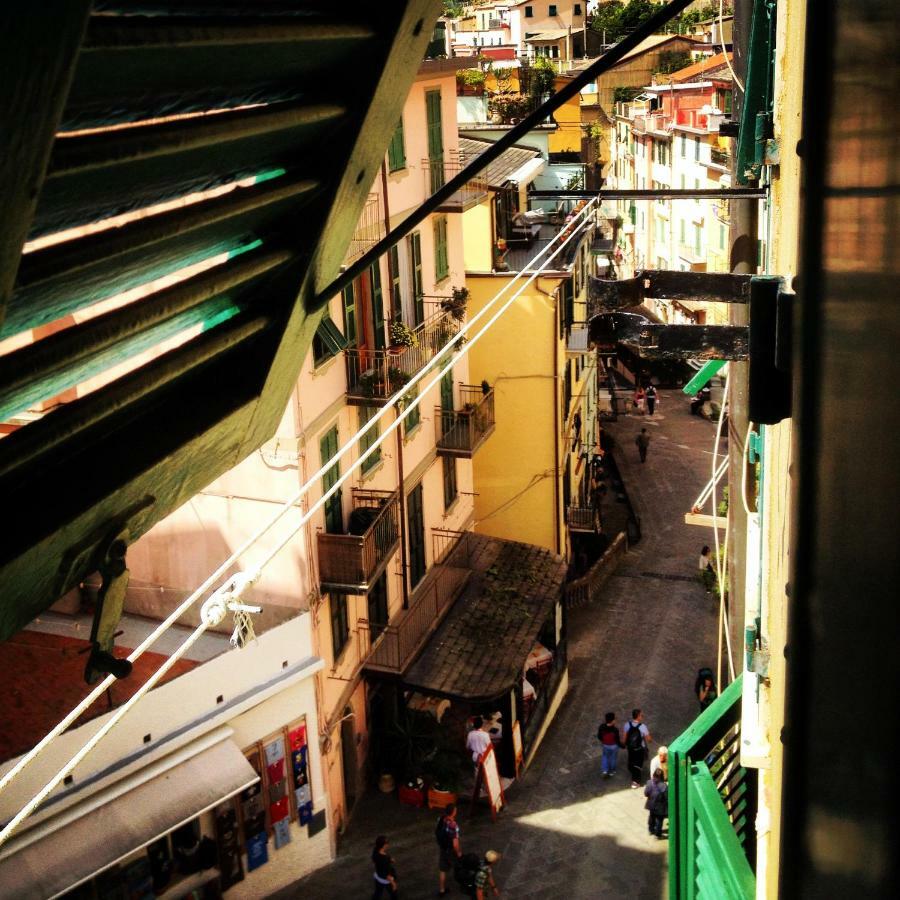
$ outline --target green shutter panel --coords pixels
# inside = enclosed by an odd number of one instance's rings
[[[430,168],[430,189],[433,194],[444,184],[442,119],[441,110],[441,90],[426,91],[426,122],[428,150],[428,156]]]
[[[388,151],[388,157],[389,171],[394,172],[406,168],[403,123],[402,117],[401,117],[392,136]]]
[[[376,262],[370,267],[372,315],[375,349],[382,350],[386,348],[384,307],[380,267],[380,263]]]
[[[342,510],[341,498],[342,494],[340,488],[326,503],[324,507],[326,533],[337,534],[343,533]],[[338,450],[338,430],[336,426],[324,435],[320,441],[320,459],[322,464],[326,463]],[[327,470],[323,477],[323,493],[327,492],[336,482],[340,476],[340,463],[337,462]]]
[[[424,301],[423,297],[424,291],[423,284],[421,254],[421,240],[419,232],[414,232],[409,239],[409,243],[412,271],[412,284],[414,296],[414,309],[415,325],[421,324],[424,320]]]

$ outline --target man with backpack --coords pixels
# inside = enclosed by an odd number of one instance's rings
[[[603,777],[608,778],[615,774],[617,761],[618,751],[622,745],[619,730],[615,723],[615,712],[606,712],[605,721],[599,726],[597,736],[602,745],[601,768]]]
[[[643,722],[643,716],[641,708],[633,708],[632,717],[624,727],[625,746],[628,754],[628,766],[632,781],[631,788],[637,788],[641,787],[642,772],[648,743],[652,741],[652,737],[647,727]]]
[[[438,819],[435,830],[435,835],[439,848],[439,896],[446,896],[449,892],[446,886],[446,874],[452,870],[454,861],[462,856],[459,837],[460,833],[459,827],[456,821],[457,809],[456,804],[450,803],[446,807],[443,815]]]

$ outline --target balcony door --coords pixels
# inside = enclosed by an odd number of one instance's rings
[[[387,572],[383,572],[370,591],[368,595],[367,611],[369,624],[370,639],[373,643],[388,624]]]
[[[430,172],[430,190],[432,194],[443,186],[444,182],[442,117],[441,106],[441,90],[426,91],[426,122],[428,153]]]
[[[421,482],[408,494],[407,503],[409,555],[410,589],[415,588],[426,572],[424,519],[423,502],[423,488]]]
[[[339,488],[324,505],[325,527],[326,532],[330,534],[343,534],[342,499],[342,492]],[[320,457],[322,466],[338,451],[338,429],[336,425],[320,439]],[[339,460],[327,470],[322,480],[323,494],[329,490],[337,481],[340,476],[340,465]]]

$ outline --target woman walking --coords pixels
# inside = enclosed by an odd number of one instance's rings
[[[398,897],[396,872],[393,860],[388,853],[388,840],[386,836],[381,835],[376,838],[372,855],[372,859],[374,867],[374,875],[375,887],[371,900],[379,900],[385,890],[390,898]]]

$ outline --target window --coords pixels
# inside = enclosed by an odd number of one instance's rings
[[[359,449],[362,456],[376,441],[380,432],[380,425],[376,424],[373,428],[369,429],[360,439]],[[372,470],[381,460],[381,449],[379,448],[364,460],[361,465],[361,472],[365,474]],[[361,406],[359,410],[359,427],[361,428],[369,422],[377,412],[377,407]]]
[[[340,655],[349,638],[348,598],[346,594],[338,593],[332,593],[330,599],[330,611],[332,638],[333,661],[336,661]]]
[[[390,173],[406,168],[404,140],[403,122],[402,115],[398,122],[388,147],[388,165]]]
[[[680,137],[680,154],[682,158],[685,158],[687,154],[686,149],[686,135],[682,134]]]
[[[426,107],[426,124],[428,155],[430,171],[430,190],[432,194],[444,185],[444,156],[442,123],[441,90],[430,90],[425,93]]]
[[[695,161],[699,161],[700,157],[700,138],[695,136],[694,141],[694,157]]]
[[[444,505],[445,511],[449,509],[455,501],[458,495],[457,480],[457,469],[455,457],[442,456],[443,468],[443,483]]]
[[[324,505],[325,525],[326,532],[332,534],[343,534],[341,492],[339,488]],[[338,429],[336,425],[320,439],[320,464],[323,465],[337,453],[338,447]],[[323,495],[336,483],[340,476],[340,463],[338,459],[325,473],[322,480]]]
[[[694,223],[694,246],[695,254],[699,257],[702,251],[702,234],[701,225]]]
[[[375,261],[369,271],[372,323],[375,350],[383,350],[386,346],[385,327],[384,306],[380,266],[380,261]]]
[[[679,224],[680,224],[679,234],[680,242],[683,246],[686,242],[686,237],[685,220],[681,219]]]
[[[338,353],[347,346],[347,342],[326,312],[318,327],[312,342],[314,366],[318,367]]]
[[[367,600],[367,607],[370,637],[373,642],[381,634],[388,622],[387,572],[383,572],[369,593]]]
[[[725,250],[726,246],[726,230],[724,224],[719,223],[718,227],[719,231],[719,250]]]
[[[344,334],[348,346],[355,347],[357,342],[356,307],[354,282],[350,284],[342,290],[344,326]]]
[[[551,16],[556,16],[557,14],[557,5],[553,4],[549,5],[548,15]]]
[[[533,16],[533,7],[531,6],[526,6],[525,9],[525,18],[532,18]]]
[[[421,249],[421,240],[419,232],[413,232],[407,239],[408,256],[410,266],[411,286],[414,304],[414,325],[421,324],[424,319],[423,283],[422,274]]]
[[[414,588],[424,576],[426,569],[424,521],[423,504],[423,487],[420,482],[407,496],[407,513],[408,527],[410,588]]]
[[[447,216],[440,216],[435,218],[433,223],[434,233],[435,275],[435,280],[440,281],[448,277],[449,273],[448,251],[447,244]]]
[[[575,3],[574,6],[573,10],[573,14],[576,16],[580,16],[582,14],[581,5],[580,3]]]
[[[408,417],[404,421],[404,433],[408,436],[417,428],[420,423],[420,418],[421,404],[414,406]],[[408,402],[414,401],[417,397],[419,392],[418,385],[414,385],[404,397],[404,408]]]

